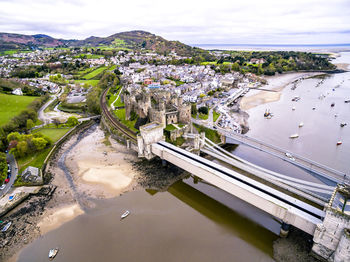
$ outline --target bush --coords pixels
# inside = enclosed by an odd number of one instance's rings
[[[200,107],[198,110],[198,112],[203,114],[207,115],[209,111],[208,107],[203,106],[205,107]]]

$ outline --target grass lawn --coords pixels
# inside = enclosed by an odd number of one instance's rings
[[[213,122],[216,122],[220,115],[220,113],[219,113],[214,110],[213,111]]]
[[[170,124],[166,126],[164,130],[168,131],[172,131],[176,129],[177,129],[174,125]]]
[[[114,92],[109,91],[110,97],[108,100],[108,105],[110,106],[115,100],[118,96],[118,95],[122,90],[122,89],[120,86],[119,89],[114,95]],[[121,101],[121,96],[119,96],[118,100],[114,103],[114,107],[121,107],[126,105]]]
[[[101,73],[105,70],[109,68],[105,66],[101,66],[103,67],[100,67],[93,71],[85,75],[83,78],[89,80],[95,77]]]
[[[114,111],[115,116],[125,125],[131,130],[135,132],[136,132],[140,131],[138,130],[134,127],[137,120],[138,119],[132,120],[134,121],[126,120],[125,117],[125,108],[121,109],[119,109]]]
[[[208,114],[204,114],[200,113],[199,112],[198,117],[203,120],[207,120],[208,118]]]
[[[54,143],[57,141],[65,134],[71,129],[69,128],[41,128],[36,130],[32,133],[40,132],[41,133],[45,136],[49,137],[52,141]]]
[[[0,93],[0,126],[4,125],[5,124],[12,118],[17,115],[22,111],[25,110],[30,103],[38,97],[28,96],[26,96],[8,95]]]
[[[200,125],[194,124],[192,125],[197,129],[199,133],[204,132],[205,132],[205,136],[210,140],[217,144],[220,143],[221,143],[220,135],[217,132],[217,131],[210,129]]]
[[[31,166],[41,168],[45,159],[50,151],[52,149],[53,145],[43,151],[36,153],[37,154],[27,156],[23,158],[17,159],[20,174],[22,172],[23,172],[26,167]],[[35,132],[39,132],[48,137],[52,140],[53,144],[57,141],[65,134],[71,129],[69,128],[43,128],[35,130]]]
[[[100,80],[76,80],[73,82],[77,83],[81,83],[80,84],[84,85],[85,83],[94,87],[97,86],[97,85],[99,81]]]

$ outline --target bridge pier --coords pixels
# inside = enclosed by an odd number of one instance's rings
[[[163,159],[162,160],[162,166],[165,167],[167,166],[167,161]]]
[[[284,222],[283,222],[281,226],[280,233],[280,237],[284,238],[287,237],[290,229],[290,224],[288,224]]]

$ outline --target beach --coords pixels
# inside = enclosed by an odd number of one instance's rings
[[[274,76],[265,76],[264,79],[266,79],[268,83],[261,88],[271,91],[256,90],[258,89],[251,90],[241,99],[240,104],[240,110],[246,111],[250,109],[259,105],[274,102],[279,100],[281,96],[281,91],[287,86],[293,82],[299,79],[303,79],[311,77],[322,74],[324,74],[320,72],[298,72],[294,73],[279,74]]]

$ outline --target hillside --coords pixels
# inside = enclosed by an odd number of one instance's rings
[[[211,58],[208,51],[198,48],[194,48],[177,41],[169,41],[161,37],[151,33],[143,31],[130,31],[128,32],[122,32],[106,37],[96,37],[92,36],[83,40],[70,40],[56,39],[49,36],[40,34],[38,35],[28,35],[5,33],[0,33],[0,50],[21,49],[36,47],[46,47],[69,46],[84,46],[99,47],[124,48],[134,50],[139,50],[143,48],[149,50],[162,54],[174,51],[179,55],[184,56],[201,56],[208,60]]]
[[[67,41],[53,38],[49,36],[41,34],[33,35],[28,35],[8,33],[0,33],[0,50],[19,49],[21,49],[31,47],[53,47],[65,45]]]
[[[199,48],[194,48],[190,46],[184,44],[178,41],[169,41],[161,37],[151,33],[143,31],[130,31],[128,32],[123,32],[119,33],[106,37],[90,37],[84,40],[75,42],[75,45],[80,46],[93,46],[97,47],[103,45],[112,46],[116,48],[127,48],[135,50],[143,48],[145,49],[154,51],[161,54],[170,52],[175,51],[178,55],[185,56],[192,56],[199,55],[208,56],[208,52]]]

